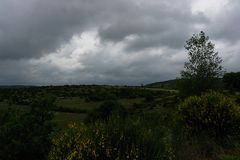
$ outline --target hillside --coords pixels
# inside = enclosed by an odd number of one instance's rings
[[[177,89],[177,87],[178,79],[174,79],[165,81],[150,83],[151,84],[147,84],[143,87],[152,88],[156,88],[171,89]]]

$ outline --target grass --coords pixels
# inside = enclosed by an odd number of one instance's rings
[[[54,115],[53,122],[56,123],[57,127],[61,128],[65,128],[70,122],[74,122],[78,123],[79,122],[83,122],[88,113],[100,106],[103,101],[95,102],[92,101],[88,102],[83,98],[77,97],[69,97],[65,98],[57,98],[56,102],[54,103],[59,107],[65,108],[68,109],[72,109],[72,112],[71,112],[67,110],[58,111],[54,111]],[[144,104],[146,99],[142,98],[128,98],[130,99],[124,98],[126,99],[121,99],[117,100],[127,109],[131,109],[134,105],[134,104],[138,104],[144,107],[140,109],[142,110],[146,109]],[[10,105],[5,102],[0,102],[0,111],[4,112],[8,110],[8,108],[19,108],[26,109],[30,106],[22,105],[14,105],[16,104]],[[73,113],[75,108],[77,112],[81,110],[85,112],[83,112]]]
[[[83,121],[86,116],[86,114],[72,113],[56,112],[54,114],[53,122],[56,124],[57,128],[65,128],[67,127],[69,123],[76,122],[74,123],[79,123],[83,122]]]
[[[29,108],[27,107],[29,106],[23,105],[18,105],[12,104],[14,105],[9,105],[8,103],[4,102],[0,102],[0,111],[4,111],[2,112],[6,111],[11,108],[25,109]]]
[[[70,97],[72,98],[57,99],[56,105],[59,106],[61,106],[65,108],[76,108],[85,110],[90,111],[98,107],[104,101],[95,102],[89,101],[91,102],[86,102],[85,99],[77,97]],[[123,106],[127,107],[127,108],[131,106],[135,103],[142,103],[144,100],[144,98],[135,98],[133,99],[120,99],[119,101]]]
[[[57,106],[61,106],[65,108],[75,108],[85,110],[88,112],[90,112],[94,109],[98,107],[103,102],[85,102],[85,100],[81,98],[77,97],[71,97],[73,98],[57,99],[56,104]],[[69,123],[73,122],[80,123],[78,122],[83,122],[84,119],[87,115],[87,113],[76,113],[58,112],[54,112],[54,115],[53,122],[56,123],[56,124],[58,128],[65,128]],[[8,103],[4,102],[0,102],[0,111],[3,112],[8,110],[8,108],[16,108],[27,109],[28,107],[29,106],[21,105],[9,105]],[[144,100],[142,99],[121,99],[120,101],[124,106],[129,107],[134,103],[140,103]]]
[[[134,103],[141,104],[139,103],[143,103],[144,99],[145,98],[137,98],[133,99],[120,99],[119,101],[123,106],[127,108],[131,107]]]
[[[154,88],[147,87],[143,88],[145,89],[153,91],[165,91],[173,93],[178,93],[178,90],[173,89],[161,88]]]
[[[82,98],[77,97],[73,97],[71,98],[57,99],[56,105],[59,106],[61,106],[65,108],[69,108],[74,109],[72,108],[84,110],[88,111],[85,113],[73,113],[59,112],[55,112],[53,121],[57,124],[57,126],[62,128],[66,127],[68,123],[73,122],[77,122],[75,123],[82,122],[83,122],[84,118],[86,117],[88,113],[95,109],[103,103],[103,101],[97,102],[87,102]],[[136,98],[132,99],[120,99],[119,101],[124,107],[128,109],[132,107],[135,104],[143,104],[144,102],[144,98]]]
[[[79,123],[77,122],[82,122],[86,115],[87,114],[72,113],[58,112],[54,112],[54,115],[53,122],[57,124],[55,125],[59,128],[65,128],[69,123],[74,122]],[[12,109],[16,108],[23,109],[28,109],[29,106],[21,105],[10,105],[5,102],[0,102],[0,112],[6,112],[9,110],[7,109],[14,108]]]
[[[58,106],[60,106],[66,108],[75,108],[84,110],[89,111],[94,109],[102,103],[100,102],[86,102],[85,99],[77,97],[70,97],[72,98],[57,99],[56,104]]]

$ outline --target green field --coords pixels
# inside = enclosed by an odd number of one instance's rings
[[[115,94],[115,92],[123,88],[125,93],[128,89],[128,87],[126,91],[126,87],[113,87],[99,86],[93,87],[89,86],[89,87],[72,88],[68,90],[60,88],[61,89],[50,89],[50,93],[56,97],[54,103],[57,107],[61,107],[61,110],[54,110],[53,112],[54,116],[53,121],[57,127],[64,128],[70,123],[74,122],[78,123],[83,122],[87,115],[95,110],[104,102],[109,100],[99,100],[95,101],[87,100],[87,96],[69,96],[68,94],[72,92],[80,93],[85,92],[95,93],[100,92],[100,97],[105,95],[101,95],[103,91],[108,92]],[[142,88],[139,87],[135,88],[130,88],[130,92],[132,92],[129,98],[119,97],[114,98],[128,110],[132,112],[136,113],[154,110],[159,110],[159,107],[165,106],[164,105],[166,97],[167,99],[170,95],[170,102],[171,100],[171,96],[175,94],[175,91],[170,91],[166,89],[148,88]],[[10,108],[17,108],[20,110],[29,108],[29,105],[16,104],[16,102],[12,102],[7,99],[3,100],[5,101],[0,102],[0,112],[6,112]],[[135,94],[140,91],[147,92],[147,95],[151,94],[152,92],[157,93],[159,92],[159,94],[153,98],[154,101],[150,103],[146,101],[146,96],[144,95],[136,96]],[[28,95],[29,90],[27,90],[20,88],[19,91],[24,93]],[[29,99],[29,97],[22,97],[18,94],[15,96],[20,96],[21,100],[24,99]],[[41,94],[43,89],[47,93],[48,88],[44,88],[39,91]],[[62,96],[58,94],[63,93],[68,96]],[[14,100],[14,94],[12,98]],[[150,107],[154,105],[154,108]],[[18,88],[15,89],[18,91]],[[39,93],[34,93],[37,94]]]
[[[100,106],[102,102],[87,102],[82,98],[76,97],[72,97],[70,98],[66,98],[64,99],[60,98],[56,101],[56,105],[59,106],[64,106],[64,108],[71,108],[85,110],[87,111],[84,113],[75,113],[59,112],[55,112],[54,115],[54,122],[56,122],[58,126],[64,127],[67,126],[68,123],[75,122],[83,122],[84,118],[88,115],[87,114],[91,112],[95,109]],[[123,106],[129,109],[131,108],[134,103],[139,104],[141,104],[143,101],[142,97],[137,99],[122,99],[118,100]]]

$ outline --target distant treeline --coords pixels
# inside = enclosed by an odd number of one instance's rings
[[[67,85],[63,86],[55,86],[33,87],[11,87],[7,88],[7,87],[0,88],[0,101],[4,101],[5,100],[10,103],[22,105],[27,105],[31,104],[32,99],[33,99],[39,96],[40,97],[46,94],[46,93],[54,96],[59,98],[74,97],[78,97],[83,98],[87,101],[99,101],[116,99],[125,98],[151,98],[158,97],[164,94],[168,94],[169,93],[165,91],[155,90],[151,90],[151,91],[147,89],[139,87],[129,87],[125,86],[123,87],[92,85]]]
[[[224,89],[234,91],[240,91],[240,72],[228,72],[230,73],[225,73],[223,77],[218,79],[219,86],[222,86],[223,88]],[[156,88],[173,89],[178,89],[178,87],[179,81],[182,79],[173,79],[175,80],[170,80],[161,82],[157,82],[145,85],[145,87]]]

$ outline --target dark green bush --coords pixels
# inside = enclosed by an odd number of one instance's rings
[[[230,73],[226,73],[223,77],[223,81],[226,89],[228,89],[232,91],[240,91],[240,72],[235,72],[237,73],[232,72]]]
[[[93,122],[98,120],[102,120],[107,121],[112,114],[118,115],[118,116],[122,117],[126,117],[127,115],[127,110],[117,101],[112,100],[110,101],[106,101],[101,104],[98,108],[89,113],[85,120],[86,123]]]
[[[85,109],[77,108],[73,108],[58,106],[55,107],[51,110],[54,111],[59,112],[74,113],[87,113],[87,110]]]
[[[231,137],[240,136],[240,108],[229,98],[219,93],[214,91],[210,91],[210,92],[203,94],[200,96],[193,96],[188,98],[180,104],[179,108],[185,131],[189,134],[194,135],[199,135],[202,133],[206,134],[211,137],[216,138],[219,140],[225,139]]]
[[[52,116],[53,116],[51,112],[49,112],[49,107],[51,107],[49,101],[43,98],[44,99],[35,100],[30,109],[26,110],[20,110],[12,109],[0,115],[0,160],[15,160],[26,159],[42,160],[47,158],[47,155],[51,145],[50,135],[53,130],[53,125],[51,122]]]
[[[237,104],[240,104],[240,96],[238,96],[235,101]]]

